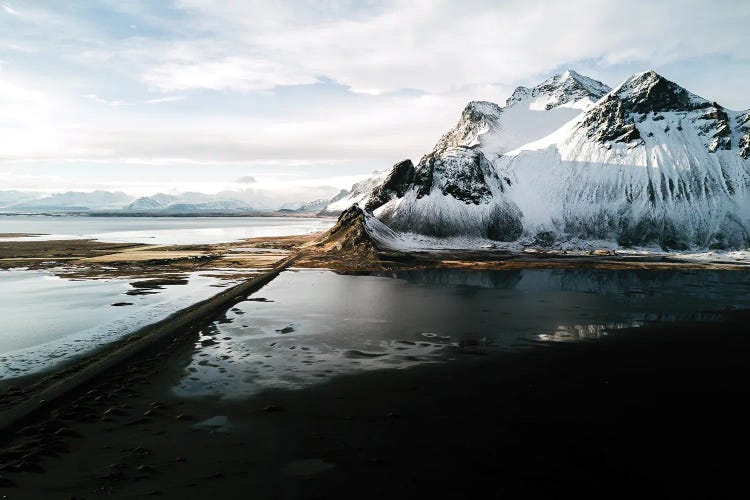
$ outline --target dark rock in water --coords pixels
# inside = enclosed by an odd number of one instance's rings
[[[375,210],[392,199],[398,197],[402,197],[412,185],[415,175],[415,169],[411,160],[408,159],[395,164],[392,170],[382,183],[374,189],[370,197],[365,206],[366,210],[371,211]]]
[[[163,289],[164,286],[177,285],[184,285],[188,284],[188,280],[185,278],[154,278],[150,279],[132,282],[130,284],[133,288],[142,289]]]
[[[295,330],[292,326],[288,326],[283,328],[275,330],[275,331],[279,333],[284,334],[290,333],[295,331]]]
[[[133,305],[133,303],[127,302],[117,302],[110,305],[113,306],[117,307]]]

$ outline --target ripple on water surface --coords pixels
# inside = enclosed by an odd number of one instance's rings
[[[283,273],[254,296],[233,306],[224,317],[202,331],[184,376],[174,391],[183,396],[243,397],[271,388],[298,388],[323,381],[335,375],[370,369],[400,368],[500,350],[524,348],[542,341],[572,341],[597,338],[627,327],[658,321],[711,319],[728,306],[750,306],[750,277],[743,273],[720,271],[621,271],[581,269],[577,270],[523,270],[501,271],[430,270],[363,275],[348,275],[316,270],[291,270]]]

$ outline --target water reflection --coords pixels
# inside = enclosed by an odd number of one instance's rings
[[[46,271],[26,270],[0,271],[0,317],[4,323],[0,334],[0,381],[47,370],[87,353],[105,344],[119,339],[143,326],[161,320],[189,304],[205,299],[216,293],[215,286],[233,283],[232,278],[222,279],[223,270],[186,273],[167,274],[152,279],[114,278],[98,279],[64,278],[65,268]]]
[[[590,270],[526,270],[498,271],[434,270],[379,273],[368,275],[344,275],[327,271],[297,270],[283,273],[255,296],[236,305],[202,333],[184,378],[174,390],[181,395],[245,396],[271,387],[301,387],[340,374],[364,369],[401,368],[428,362],[439,362],[488,351],[524,348],[535,341],[573,341],[598,338],[625,328],[650,322],[713,319],[727,307],[750,307],[750,277],[746,273],[715,271],[616,271]]]

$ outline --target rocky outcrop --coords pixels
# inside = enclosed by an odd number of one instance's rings
[[[435,187],[443,196],[450,196],[465,203],[472,203],[476,205],[490,200],[492,196],[492,190],[489,185],[490,180],[497,181],[498,177],[492,166],[480,151],[462,147],[456,147],[438,152],[434,152],[423,157],[417,169],[414,181],[414,187],[417,199],[429,195]]]
[[[739,144],[739,154],[742,158],[746,159],[750,158],[750,110],[740,117],[739,122],[738,131],[740,135]]]
[[[415,177],[415,169],[411,160],[407,159],[400,162],[393,166],[391,171],[382,183],[374,189],[365,205],[366,211],[373,211],[394,198],[402,197],[412,185]]]
[[[503,110],[496,104],[485,101],[472,101],[465,107],[456,126],[440,138],[434,149],[435,153],[449,148],[460,147],[472,147],[480,145],[482,135],[499,133],[501,129],[500,121]]]
[[[631,143],[641,140],[641,135],[634,122],[633,118],[629,115],[623,102],[614,95],[609,96],[586,114],[580,123],[580,127],[585,129],[588,137],[593,140],[602,143],[610,142]]]
[[[432,153],[423,157],[416,169],[413,184],[403,196],[383,206],[377,213],[378,217],[394,230],[439,237],[465,236],[503,241],[512,241],[518,238],[522,231],[521,214],[514,204],[503,199],[502,193],[510,183],[510,179],[500,179],[490,161],[477,148],[455,147]]]
[[[695,123],[701,136],[705,137],[704,144],[707,150],[712,153],[718,150],[730,150],[732,146],[729,116],[724,108],[692,93],[652,71],[635,74],[585,114],[578,126],[586,130],[588,137],[600,143],[623,143],[635,145],[643,144],[644,138],[637,124],[650,120],[656,122],[664,120],[664,113],[674,113],[688,121]],[[683,129],[680,123],[674,130],[665,127],[664,132],[678,133]]]
[[[378,247],[368,231],[366,221],[367,216],[364,210],[357,205],[353,205],[341,213],[335,225],[312,244],[317,249],[325,252],[355,254],[367,257],[373,256],[377,251]]]

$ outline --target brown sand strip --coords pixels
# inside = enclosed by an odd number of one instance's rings
[[[77,371],[45,387],[14,406],[0,413],[0,435],[21,424],[36,413],[50,408],[53,402],[61,398],[90,381],[124,362],[153,345],[190,327],[195,323],[213,317],[247,295],[258,290],[273,279],[296,260],[297,255],[292,255],[278,263],[268,272],[223,291],[210,298],[187,307],[158,322],[152,324],[133,332],[134,341],[118,347]]]

